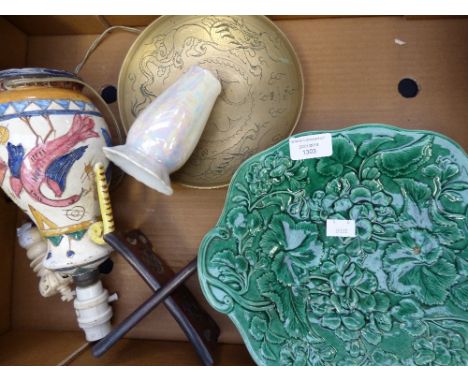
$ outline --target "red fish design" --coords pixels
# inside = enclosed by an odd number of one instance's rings
[[[8,163],[11,173],[10,186],[18,198],[23,189],[34,199],[39,202],[54,207],[64,207],[76,203],[80,198],[81,194],[73,195],[67,198],[54,200],[47,197],[40,191],[44,181],[57,197],[61,196],[64,190],[66,177],[73,163],[83,155],[87,145],[71,151],[77,144],[91,138],[100,136],[93,130],[94,122],[89,116],[75,115],[70,130],[65,134],[51,141],[39,144],[28,153],[23,160],[24,150],[22,145],[15,146],[10,144],[8,148],[10,156]]]

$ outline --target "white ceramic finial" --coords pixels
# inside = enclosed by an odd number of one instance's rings
[[[44,297],[50,297],[60,293],[62,301],[72,301],[74,298],[74,293],[70,287],[73,279],[67,275],[62,275],[56,272],[49,270],[44,267],[43,261],[47,253],[47,242],[40,234],[39,230],[30,223],[26,223],[17,229],[17,235],[20,246],[26,250],[26,254],[29,260],[31,260],[30,266],[40,279],[39,286],[40,294]]]

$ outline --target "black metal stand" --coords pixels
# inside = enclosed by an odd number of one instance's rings
[[[214,320],[203,310],[190,292],[183,284],[188,278],[196,272],[197,264],[196,258],[175,275],[153,251],[151,243],[141,231],[135,229],[124,236],[114,232],[104,236],[105,241],[125,258],[155,292],[151,297],[142,304],[122,322],[113,329],[107,336],[96,343],[92,349],[93,355],[99,357],[108,350],[131,329],[162,302],[163,302],[180,326],[193,346],[204,365],[210,365],[214,363],[213,353],[220,331]]]

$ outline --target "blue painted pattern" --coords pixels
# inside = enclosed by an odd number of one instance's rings
[[[62,99],[56,100],[41,99],[37,100],[29,100],[17,101],[0,104],[0,121],[3,121],[15,118],[24,117],[28,117],[48,115],[65,115],[84,114],[102,117],[102,115],[96,107],[92,103],[88,102],[74,100]]]
[[[106,128],[101,128],[101,130],[102,134],[107,146],[112,148],[113,144],[111,137],[109,133]]]
[[[71,152],[60,157],[50,164],[46,171],[46,176],[57,184],[62,192],[64,191],[66,183],[66,179],[69,172],[74,163],[82,157],[86,150],[88,146],[83,146],[76,149]]]
[[[9,142],[7,145],[8,157],[8,166],[10,170],[12,176],[18,178],[20,177],[20,171],[21,167],[24,157],[24,147],[20,144],[17,146]]]

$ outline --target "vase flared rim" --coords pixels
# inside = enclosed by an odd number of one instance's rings
[[[45,77],[59,78],[81,79],[75,74],[64,70],[34,67],[30,67],[28,68],[13,68],[0,71],[0,81],[9,79],[29,77],[33,78],[38,77],[44,78]]]

